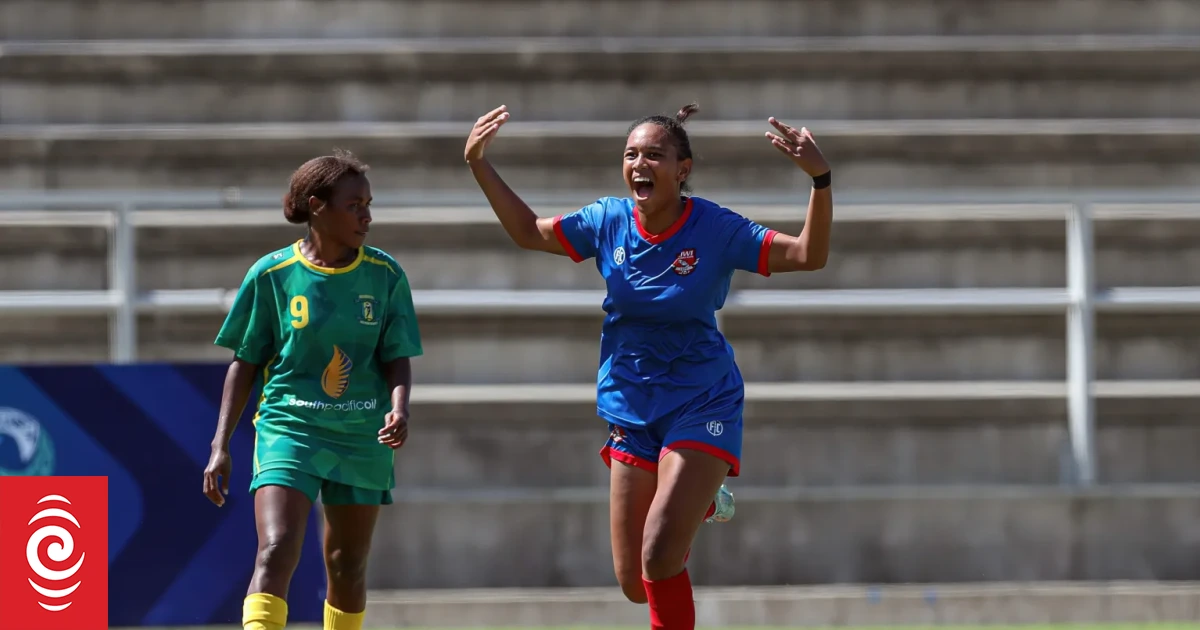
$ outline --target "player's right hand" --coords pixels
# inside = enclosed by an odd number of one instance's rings
[[[499,129],[510,117],[506,106],[502,105],[481,117],[476,122],[469,136],[464,153],[464,160],[469,163],[483,158],[486,147],[494,138]]]
[[[225,502],[225,497],[228,493],[229,487],[229,479],[231,472],[231,458],[227,449],[221,448],[214,448],[204,472],[203,479],[203,492],[208,499],[220,508]]]

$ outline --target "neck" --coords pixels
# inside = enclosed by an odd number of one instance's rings
[[[652,234],[658,234],[664,232],[677,221],[683,212],[686,202],[683,198],[678,198],[675,203],[668,203],[657,206],[645,206],[639,203],[635,211],[639,213],[639,222],[646,231]]]
[[[301,245],[301,251],[312,263],[325,267],[335,267],[353,261],[357,256],[357,250],[336,242],[332,239],[310,229]]]

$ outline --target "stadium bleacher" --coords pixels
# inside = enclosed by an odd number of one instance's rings
[[[1200,310],[1200,190],[1161,195],[1200,182],[1199,6],[1186,2],[896,0],[629,2],[254,0],[196,2],[8,0],[0,9],[0,185],[31,200],[0,214],[0,291],[17,291],[0,317],[0,362],[106,361],[111,351],[104,293],[80,294],[80,313],[68,315],[35,292],[109,290],[110,215],[83,202],[43,211],[32,196],[44,192],[145,200],[133,216],[138,291],[195,290],[187,309],[145,307],[136,322],[141,360],[224,360],[211,341],[223,316],[219,307],[255,258],[301,234],[261,199],[282,195],[290,172],[308,157],[347,147],[372,165],[379,206],[370,242],[392,253],[411,276],[427,352],[416,364],[414,447],[398,458],[399,508],[383,517],[371,579],[374,588],[587,586],[613,583],[608,554],[606,473],[596,453],[606,435],[592,404],[602,285],[592,266],[516,250],[493,221],[462,162],[462,145],[475,117],[504,102],[515,115],[489,153],[501,173],[546,216],[622,191],[617,159],[628,120],[698,100],[702,110],[692,124],[696,192],[783,230],[799,230],[807,182],[761,138],[769,115],[809,126],[835,167],[838,208],[830,266],[817,273],[758,278],[739,273],[723,323],[749,384],[744,477],[731,484],[740,501],[736,521],[706,530],[690,563],[696,580],[707,584],[1177,578],[1193,576],[1200,427],[1190,421],[1200,386],[1195,310]],[[1076,488],[1067,418],[1068,220],[1074,199],[1088,203],[1095,223],[1097,488]],[[183,190],[211,196],[211,203],[173,211],[165,200]]]

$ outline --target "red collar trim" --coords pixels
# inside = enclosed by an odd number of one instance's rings
[[[640,218],[641,216],[635,204],[633,211],[637,230],[640,236],[649,243],[656,244],[663,242],[675,235],[686,223],[690,217],[693,207],[693,199],[689,197],[686,202],[685,207],[681,215],[667,230],[659,234],[651,234],[644,227]]]

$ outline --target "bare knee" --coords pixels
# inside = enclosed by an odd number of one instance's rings
[[[665,535],[648,536],[643,543],[642,552],[642,570],[645,577],[650,580],[663,580],[674,576],[683,570],[685,557],[687,553],[688,545],[680,545]]]
[[[298,563],[300,547],[299,542],[296,537],[286,532],[282,532],[265,538],[260,541],[256,557],[256,571],[266,577],[273,579],[286,579],[290,577]]]
[[[326,551],[325,558],[328,578],[331,586],[341,592],[349,594],[365,588],[367,565],[367,554],[357,552],[343,548],[334,548]]]

